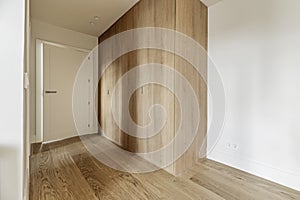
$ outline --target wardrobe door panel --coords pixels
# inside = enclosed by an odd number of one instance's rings
[[[199,128],[195,140],[182,157],[175,162],[174,170],[176,175],[182,173],[187,169],[191,167],[194,163],[198,161],[199,157],[200,148],[202,148],[201,154],[205,154],[206,148],[207,115],[207,86],[206,88],[207,57],[205,52],[205,56],[201,56],[201,66],[203,74],[201,76],[194,67],[184,59],[178,56],[175,56],[175,69],[189,81],[198,99],[200,112],[200,119]],[[206,51],[207,47],[207,7],[198,0],[176,0],[176,31],[183,33],[192,38],[202,46]],[[198,122],[193,120],[194,118],[191,112],[191,116],[188,116],[190,126],[197,126]],[[179,90],[182,85],[179,79],[175,79],[175,90]],[[179,124],[180,118],[179,112],[177,113],[179,109],[175,108],[176,111],[175,116],[175,122]],[[194,55],[198,57],[202,55]],[[186,143],[191,141],[183,141]],[[195,53],[194,51],[189,53]]]
[[[165,108],[167,117],[165,126],[163,128],[157,135],[146,140],[139,140],[139,145],[148,152],[158,150],[170,143],[174,137],[174,115],[175,99],[173,93],[165,87],[157,84],[147,84],[142,89],[143,93],[137,92],[134,97],[137,99],[144,99],[141,101],[136,101],[138,107],[142,114],[137,116],[137,121],[150,123],[149,112],[152,105],[159,104]],[[145,0],[140,2],[133,8],[134,14],[134,28],[153,27],[167,28],[174,30],[175,26],[175,0]],[[137,50],[137,64],[140,65],[146,63],[156,63],[168,66],[169,67],[174,68],[174,56],[173,52],[166,52],[162,50],[148,49],[143,50]],[[162,70],[161,72],[155,72],[163,76],[162,83],[166,83],[169,79],[174,80],[174,73],[164,75]],[[173,147],[169,153],[162,153],[160,156],[161,161],[165,162],[170,154],[173,158]],[[173,163],[165,169],[173,174]],[[166,41],[162,38],[154,38],[164,44]],[[150,131],[148,135],[151,135]]]
[[[100,82],[99,101],[101,105],[99,108],[100,122],[106,134],[112,141],[128,151],[135,152],[151,152],[159,149],[172,142],[181,120],[180,105],[174,94],[162,85],[151,83],[137,89],[130,98],[129,105],[124,105],[129,111],[134,122],[140,126],[147,126],[151,121],[149,114],[151,107],[156,104],[160,104],[165,108],[167,117],[165,125],[157,135],[144,139],[131,136],[120,129],[115,122],[112,115],[110,106],[111,100],[111,93],[117,82],[127,72],[140,65],[154,63],[165,65],[171,68],[175,69],[187,79],[196,93],[199,103],[201,121],[196,139],[186,153],[181,156],[176,162],[165,168],[169,172],[175,174],[179,174],[194,164],[197,160],[201,144],[206,145],[207,101],[206,103],[207,91],[205,82],[206,76],[206,57],[203,57],[203,77],[199,76],[191,64],[182,58],[177,56],[172,52],[154,49],[141,49],[133,51],[121,56],[113,62],[105,72]],[[154,27],[167,28],[181,32],[191,37],[207,50],[207,8],[198,0],[141,0],[123,16],[109,29],[98,39],[100,43],[111,36],[133,28]],[[181,87],[182,83],[176,79],[174,72],[166,75],[162,71],[157,73],[164,76],[162,82],[166,82],[170,80],[174,81],[174,86],[175,91]],[[137,82],[143,76],[143,71],[137,71],[135,78]],[[187,116],[191,126],[197,123],[192,120],[194,116]],[[166,161],[167,155],[161,154],[160,161]],[[171,153],[174,159],[174,152],[179,150],[173,146]],[[166,42],[164,38],[155,38],[163,44]],[[122,119],[122,123],[127,123],[127,119]],[[174,40],[174,50],[177,46]],[[124,94],[127,88],[122,88]],[[133,41],[138,41],[138,37]],[[150,130],[148,135],[152,134]]]
[[[118,141],[119,139],[119,135],[114,133],[118,133],[118,129],[115,128],[113,118],[111,114],[111,95],[115,84],[117,80],[117,75],[116,77],[117,71],[116,64],[112,63],[103,73],[99,82],[99,88],[100,86],[99,95],[99,100],[100,104],[99,109],[100,109],[99,114],[100,124],[105,135],[107,137],[113,140],[114,141]],[[104,41],[114,35],[115,35],[115,27],[114,25],[100,37],[99,40],[100,43]],[[111,49],[111,55],[113,55],[113,49]],[[98,58],[101,59],[101,57]]]

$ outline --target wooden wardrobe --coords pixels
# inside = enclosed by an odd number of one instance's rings
[[[188,150],[176,162],[165,168],[169,172],[175,175],[181,174],[187,169],[191,167],[199,158],[200,146],[203,142],[206,144],[207,121],[207,89],[205,81],[206,73],[204,77],[198,76],[192,65],[182,58],[172,53],[161,50],[153,49],[144,49],[130,52],[120,57],[109,66],[104,73],[99,83],[99,120],[102,128],[108,137],[115,143],[125,149],[132,152],[151,152],[167,144],[173,139],[180,120],[180,105],[173,93],[160,85],[150,84],[136,90],[130,99],[129,110],[132,118],[138,125],[144,125],[148,123],[150,119],[140,113],[147,113],[151,105],[160,104],[166,108],[168,119],[164,127],[158,135],[145,139],[141,139],[133,137],[123,132],[114,121],[111,111],[110,105],[111,99],[111,93],[118,80],[127,72],[131,69],[139,65],[149,63],[158,63],[166,65],[175,69],[187,79],[193,88],[198,98],[201,112],[199,130],[195,140]],[[158,27],[171,29],[185,34],[192,38],[207,50],[207,40],[208,8],[199,0],[141,0],[116,22],[103,34],[99,38],[99,43],[114,35],[124,31],[136,28],[149,27]],[[175,87],[180,86],[180,82],[175,80]],[[207,65],[203,66],[205,73],[207,70]],[[190,123],[194,123],[192,119]],[[177,44],[174,44],[175,49]]]

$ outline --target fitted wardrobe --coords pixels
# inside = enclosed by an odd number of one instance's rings
[[[195,68],[185,59],[177,55],[173,52],[149,48],[132,51],[125,54],[113,61],[103,74],[99,82],[99,122],[106,135],[113,143],[130,152],[139,153],[155,151],[170,143],[174,138],[181,120],[188,120],[191,126],[196,125],[193,123],[199,123],[195,139],[188,149],[181,157],[177,159],[171,164],[165,167],[165,170],[175,175],[181,174],[201,158],[206,157],[204,156],[199,156],[201,150],[205,156],[207,127],[207,88],[206,84],[207,60],[206,56],[200,55],[202,60],[202,77],[197,73]],[[194,122],[195,116],[189,116],[185,119],[182,119],[180,107],[180,103],[174,93],[161,85],[150,83],[139,88],[131,95],[129,105],[123,105],[129,109],[130,115],[133,121],[140,126],[144,126],[148,124],[151,119],[148,112],[152,105],[159,104],[165,109],[167,117],[166,122],[158,134],[148,138],[139,138],[131,135],[120,129],[114,119],[111,108],[112,96],[112,92],[119,79],[135,67],[146,63],[157,63],[165,65],[175,70],[188,80],[198,100],[200,113],[200,122]],[[199,0],[141,0],[129,10],[105,32],[99,38],[99,44],[112,36],[131,29],[147,27],[157,27],[169,29],[182,33],[193,39],[206,50],[207,48],[207,40],[208,8]],[[174,78],[175,94],[177,88],[181,88],[181,80],[170,74],[165,79]],[[122,123],[127,123],[127,119],[122,119]],[[177,152],[176,145],[172,151]],[[174,40],[174,51],[177,47]]]

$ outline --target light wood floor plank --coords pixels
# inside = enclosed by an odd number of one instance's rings
[[[30,195],[30,200],[59,200],[70,199],[91,200],[95,199],[120,200],[134,200],[138,199],[145,200],[159,199],[186,200],[236,200],[245,200],[249,199],[262,200],[270,199],[273,200],[295,200],[300,199],[300,192],[291,189],[238,170],[210,160],[205,160],[200,162],[181,176],[175,177],[163,170],[158,170],[154,172],[136,174],[132,174],[115,170],[100,162],[89,153],[81,142],[79,137],[71,139],[44,145],[43,145],[31,156]],[[102,147],[97,144],[97,148]],[[114,158],[110,158],[113,163]],[[139,159],[137,163],[142,163]],[[143,164],[147,165],[147,161]]]
[[[222,164],[211,160],[207,160],[198,164],[201,165],[206,166],[208,167],[215,170],[224,175],[235,178],[236,180],[237,181],[244,182],[244,184],[258,187],[263,191],[272,193],[274,195],[279,196],[280,199],[300,199],[300,192],[294,190],[284,186],[280,185],[259,177],[253,175],[242,171]]]
[[[57,154],[51,151],[41,153],[31,157],[31,188],[32,194],[31,196],[33,200],[64,199],[75,199],[73,200],[82,199],[97,199],[93,191],[86,182],[84,178],[81,174],[79,170],[70,156],[66,153]]]

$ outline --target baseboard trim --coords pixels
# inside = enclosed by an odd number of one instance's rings
[[[71,136],[69,137],[68,137],[56,140],[45,142],[32,143],[31,146],[31,155],[37,154],[39,152],[47,150],[47,147],[51,146],[53,147],[57,147],[65,145],[65,143],[69,142],[71,141],[76,142],[80,141],[80,136]],[[99,133],[91,132],[93,133],[84,134],[87,135],[97,134]]]
[[[246,172],[260,177],[282,185],[296,190],[300,192],[300,181],[299,183],[300,175],[298,173],[280,169],[261,162],[243,157],[240,155],[233,155],[216,149],[210,153],[207,158],[211,160],[215,161]]]

